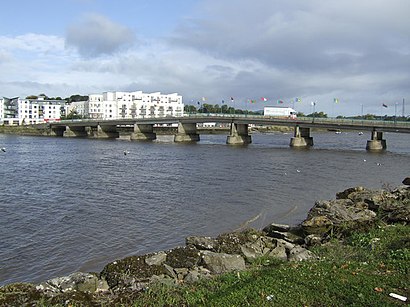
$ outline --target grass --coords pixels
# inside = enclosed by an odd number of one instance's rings
[[[30,293],[25,285],[6,287],[14,294],[8,294],[0,291],[0,305],[15,295],[20,299],[15,301],[27,303],[35,301],[34,306],[65,306],[68,301],[70,306],[398,306],[407,304],[388,296],[392,292],[406,297],[410,297],[410,227],[401,225],[381,226],[364,233],[355,233],[342,241],[335,239],[326,244],[314,248],[313,251],[321,257],[318,261],[290,262],[267,258],[261,258],[255,261],[250,269],[246,271],[227,274],[193,284],[173,286],[161,284],[154,284],[143,292],[130,292],[119,295],[112,302],[106,297],[94,297],[80,293],[66,294],[52,298],[39,297],[37,292]]]
[[[36,128],[34,128],[30,126],[14,126],[0,125],[0,133],[5,134],[25,135],[42,135],[43,133],[43,131]]]
[[[397,225],[380,228],[376,228],[369,232],[354,234],[344,242],[334,240],[325,245],[315,248],[314,251],[320,256],[322,260],[292,263],[269,259],[265,259],[246,272],[228,274],[192,285],[173,287],[162,285],[157,285],[135,297],[131,303],[135,306],[292,306],[378,306],[401,305],[402,302],[388,296],[392,292],[409,297],[410,273],[409,269],[410,257],[410,230],[408,226]]]

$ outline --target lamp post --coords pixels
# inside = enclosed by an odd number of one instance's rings
[[[395,112],[394,121],[394,125],[396,125],[397,119],[397,107],[398,103],[396,101],[395,104]]]
[[[315,112],[316,100],[315,102],[311,102],[311,104],[313,107],[313,118],[312,123],[314,123],[315,119]]]
[[[364,106],[365,105],[361,104],[361,114],[362,124],[363,126],[364,116]]]

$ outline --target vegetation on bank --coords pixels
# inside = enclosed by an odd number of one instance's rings
[[[43,131],[28,125],[20,126],[14,126],[0,125],[0,133],[3,134],[25,135],[32,135],[36,136],[37,135],[43,135]]]
[[[66,293],[50,298],[39,296],[34,287],[27,284],[14,284],[2,287],[0,291],[0,306],[7,306],[9,302],[20,302],[36,306],[118,306],[351,306],[391,306],[407,304],[388,295],[393,292],[406,297],[410,297],[410,226],[396,225],[379,225],[364,233],[356,232],[342,240],[334,239],[312,249],[321,259],[299,262],[290,262],[267,258],[258,258],[248,271],[226,274],[188,285],[177,285],[155,284],[142,292],[127,292],[117,296],[115,300],[108,303],[102,293],[98,302],[92,296],[82,292]]]
[[[143,306],[270,306],[344,306],[352,305],[373,306],[400,305],[402,302],[389,296],[390,292],[410,297],[410,227],[401,225],[392,225],[383,227],[378,226],[365,233],[356,233],[342,241],[334,239],[327,243],[312,250],[321,257],[319,261],[288,262],[270,259],[259,259],[250,270],[238,273],[232,273],[191,285],[177,287],[164,285],[157,285],[131,298],[119,299],[119,303],[126,305]]]

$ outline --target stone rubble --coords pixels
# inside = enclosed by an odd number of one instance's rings
[[[361,187],[350,188],[336,194],[336,200],[317,201],[300,225],[293,226],[271,223],[260,231],[253,229],[230,233],[222,234],[215,238],[203,236],[187,236],[185,246],[155,253],[127,257],[107,264],[100,273],[85,273],[77,272],[64,277],[54,278],[29,288],[38,296],[57,297],[62,294],[73,293],[83,293],[87,299],[99,294],[109,297],[117,297],[123,293],[146,290],[153,282],[173,285],[198,282],[198,280],[229,272],[238,272],[246,269],[249,264],[262,257],[272,257],[286,261],[302,261],[319,259],[316,255],[309,251],[309,247],[324,243],[331,237],[342,237],[354,231],[364,231],[380,220],[386,223],[393,223],[397,222],[410,224],[410,179],[406,178],[401,186],[391,191],[382,190],[374,191]]]

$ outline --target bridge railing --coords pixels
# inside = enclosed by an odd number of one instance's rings
[[[62,120],[58,122],[48,124],[65,124],[86,122],[93,123],[106,123],[124,120],[124,121],[153,120],[158,120],[162,122],[168,120],[178,121],[180,119],[193,118],[204,119],[209,118],[212,122],[219,118],[226,120],[230,119],[234,120],[239,119],[255,120],[255,123],[266,121],[275,120],[279,122],[286,123],[288,122],[293,123],[295,122],[303,124],[304,123],[308,124],[313,123],[317,124],[340,125],[346,125],[362,127],[394,127],[410,129],[410,121],[394,121],[378,120],[356,119],[339,118],[299,117],[292,119],[288,117],[274,116],[269,116],[250,114],[238,114],[216,113],[186,113],[182,116],[176,117],[162,117],[138,116],[134,118],[114,119],[110,120],[106,119],[84,119]]]
[[[332,123],[343,124],[363,126],[363,125],[368,126],[399,126],[410,127],[410,121],[396,120],[385,120],[381,119],[377,120],[361,119],[335,118],[308,117],[298,117],[294,120],[310,123],[312,122],[317,123],[325,123],[323,124]],[[234,118],[244,118],[267,119],[290,119],[285,116],[269,116],[250,114],[239,114],[217,113],[185,113],[183,117],[191,117],[202,118],[211,117]]]
[[[312,117],[305,117],[301,118],[298,118],[298,120],[307,121],[307,122],[324,123],[324,124],[328,123],[345,124],[349,125],[366,126],[379,126],[390,127],[394,126],[401,127],[406,127],[410,128],[410,121],[378,120],[357,119],[335,118],[317,118],[313,119]]]

